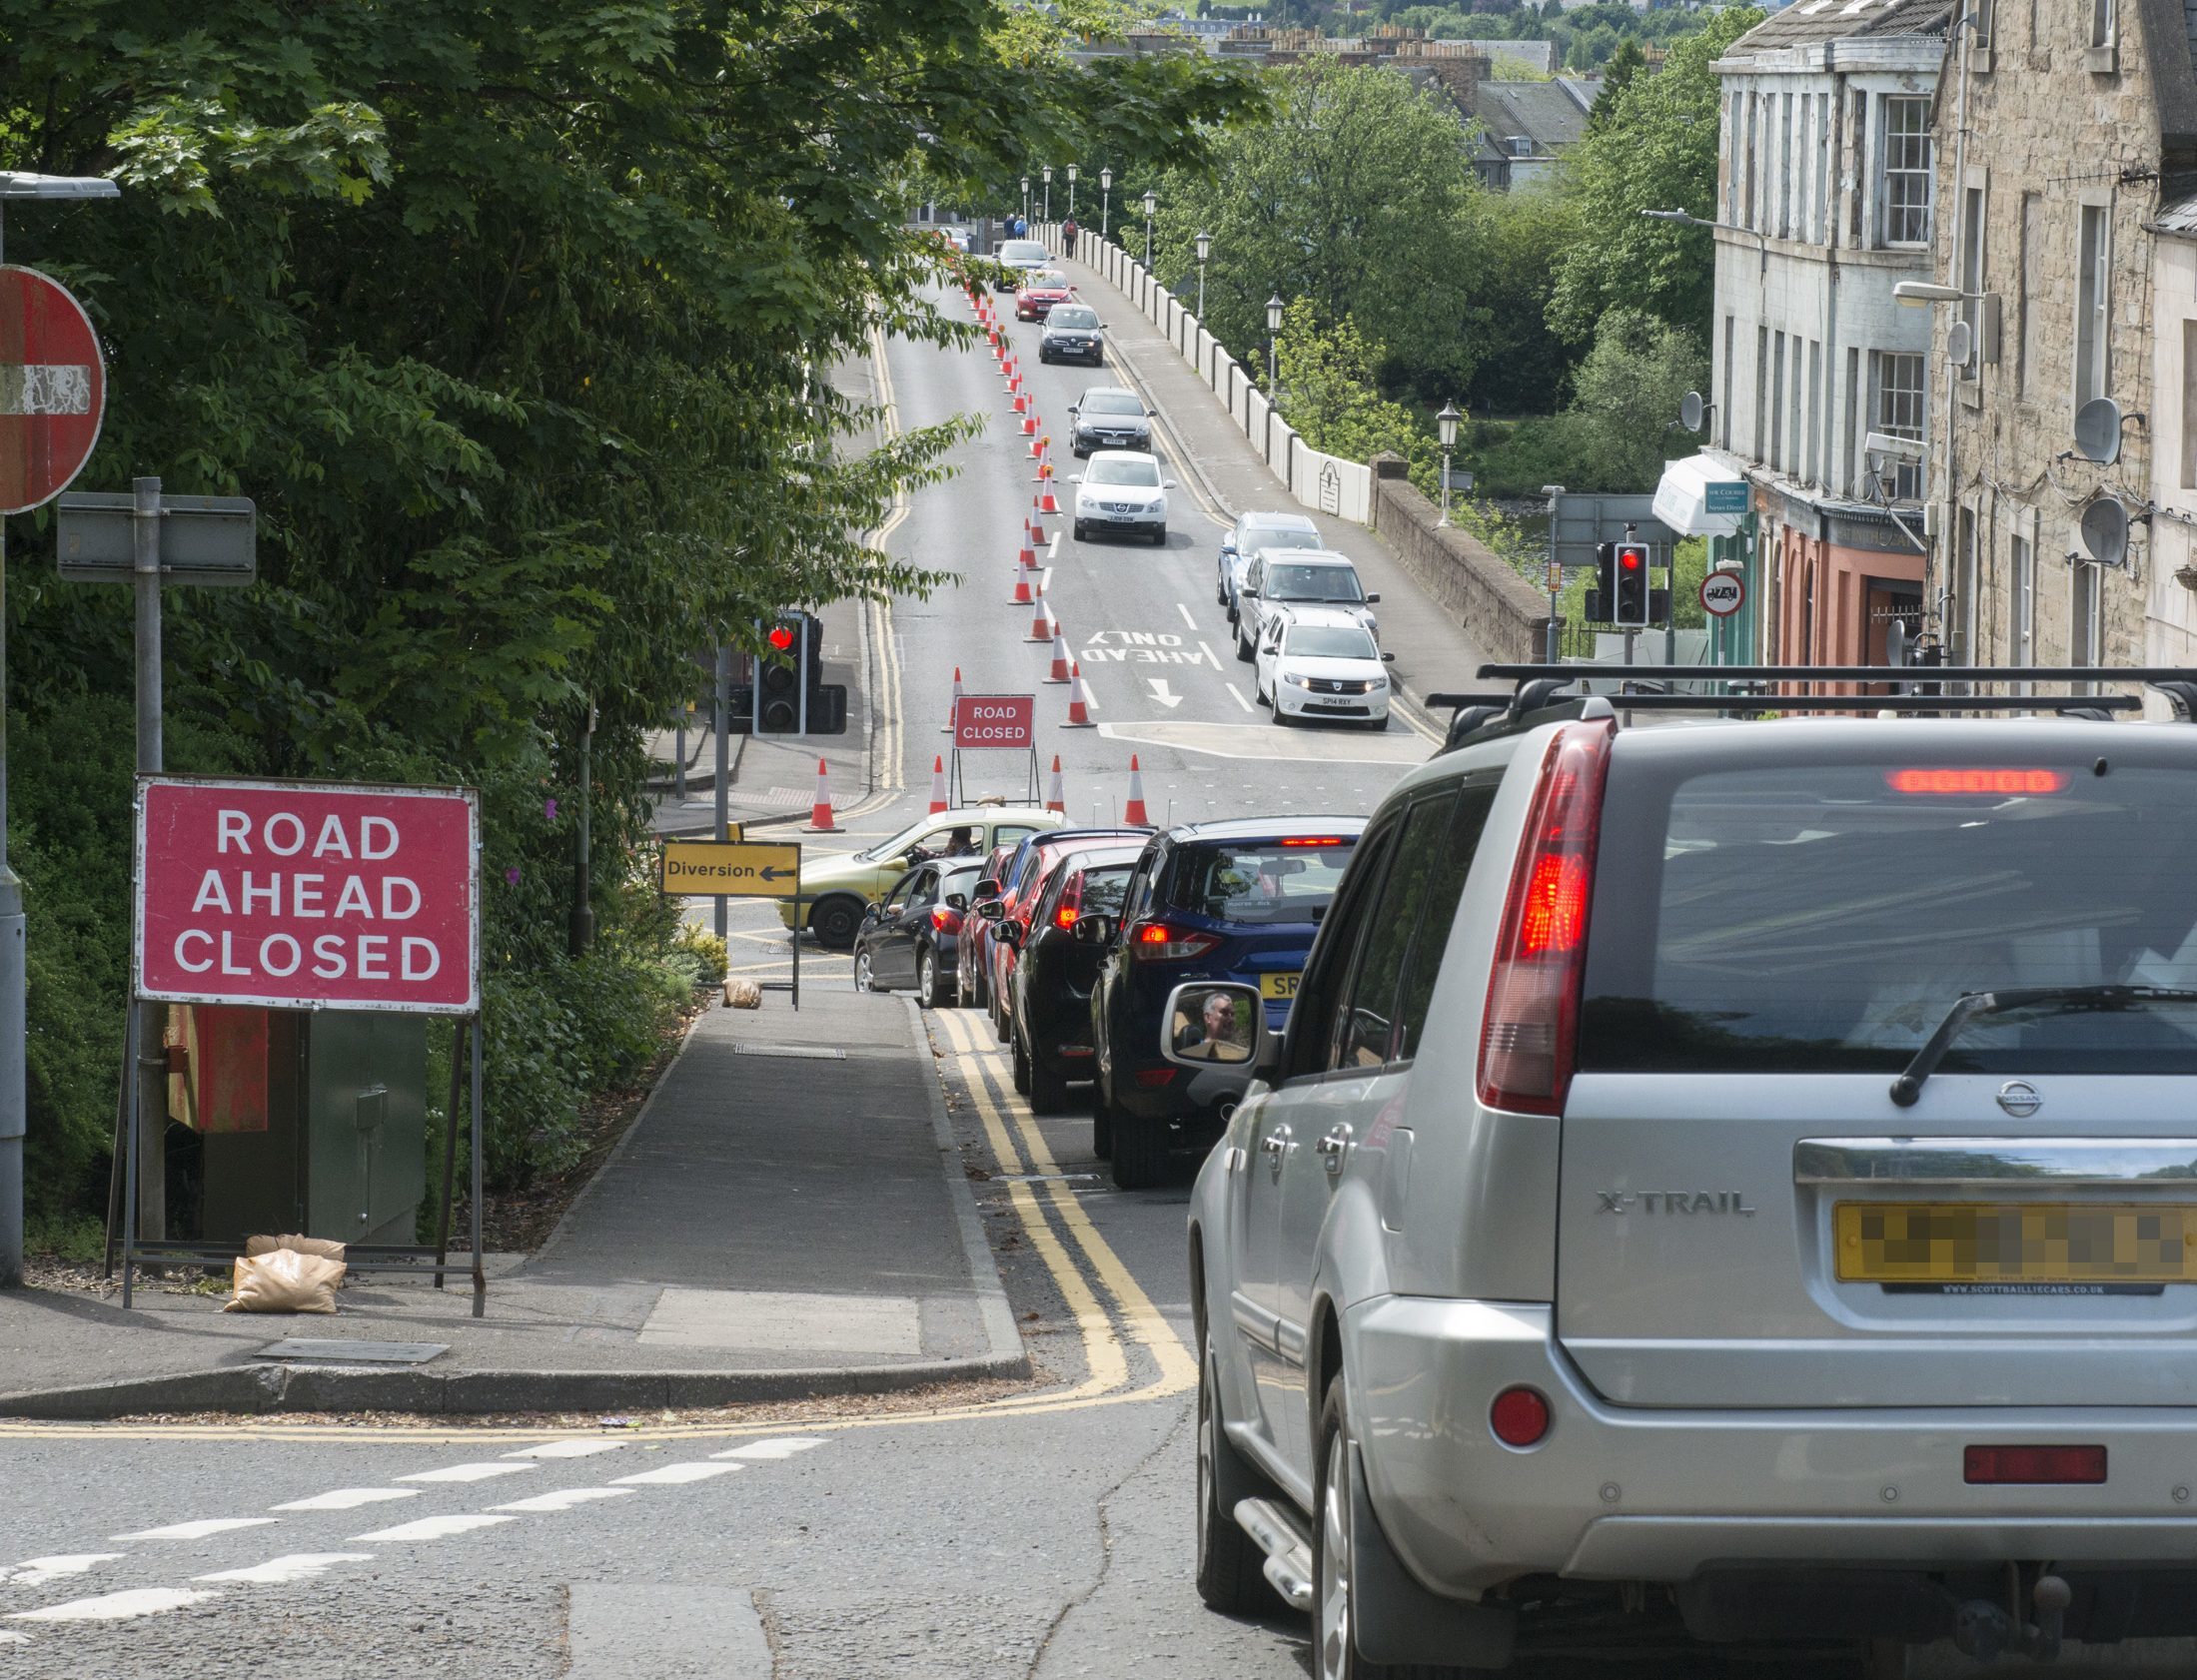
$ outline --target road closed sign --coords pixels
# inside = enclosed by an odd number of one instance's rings
[[[144,777],[138,795],[135,979],[139,996],[156,1001],[468,1015],[479,1009],[479,812],[473,790]]]
[[[661,891],[670,896],[717,896],[751,898],[793,898],[798,890],[801,846],[795,843],[665,839],[663,843],[660,879]]]
[[[1746,594],[1743,576],[1738,571],[1718,570],[1707,572],[1699,586],[1698,595],[1701,606],[1710,616],[1725,617],[1735,613],[1744,605]]]
[[[1013,749],[1030,750],[1034,745],[1036,699],[1034,695],[961,695],[954,703],[954,744],[957,750]]]

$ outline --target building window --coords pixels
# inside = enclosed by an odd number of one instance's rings
[[[1774,348],[1772,358],[1769,448],[1767,458],[1773,468],[1782,470],[1784,466],[1784,423],[1786,365],[1786,334],[1777,331],[1774,335]]]
[[[1981,308],[1979,297],[1984,288],[1985,189],[1971,186],[1963,192],[1959,285],[1965,295],[1959,307],[1959,319],[1969,327],[1971,350],[1969,358],[1959,371],[1959,378],[1970,383],[1978,378],[1981,364]]]
[[[1828,244],[1833,238],[1834,230],[1831,218],[1829,192],[1830,134],[1830,94],[1818,94],[1816,105],[1816,128],[1813,146],[1815,166],[1815,218],[1811,236],[1818,242]]]
[[[1734,90],[1729,99],[1725,127],[1727,154],[1725,189],[1725,221],[1740,224],[1739,206],[1740,156],[1737,147],[1741,137],[1743,95]]]
[[[2183,394],[2181,487],[2197,489],[2197,320],[2185,320],[2182,325],[2182,347],[2183,361],[2181,380]]]
[[[1949,643],[1947,661],[1956,667],[1976,664],[1976,600],[1977,584],[1976,523],[1974,508],[1964,505],[1957,510],[1957,520],[1954,571],[1946,614],[1946,630]]]
[[[1739,221],[1752,232],[1760,227],[1757,212],[1757,168],[1760,95],[1750,93],[1747,98],[1746,137],[1744,191],[1744,212]]]
[[[1808,348],[1808,407],[1806,467],[1808,480],[1816,485],[1824,482],[1821,452],[1823,404],[1821,345],[1819,341],[1811,341]]]
[[[1924,245],[1929,244],[1932,170],[1931,157],[1931,101],[1928,97],[1888,96],[1883,101],[1882,169],[1880,186],[1882,243],[1889,245]]]
[[[1789,445],[1788,464],[1795,478],[1802,476],[1804,469],[1802,418],[1803,410],[1803,357],[1804,341],[1795,333],[1789,342],[1791,364],[1790,375],[1790,403],[1788,432]]]
[[[2078,561],[2071,566],[2071,594],[2069,628],[2069,664],[2077,666],[2095,666],[2101,662],[2100,593],[2102,568],[2096,562]],[[2076,691],[2089,692],[2089,685],[2081,685]]]
[[[1862,477],[1857,435],[1857,418],[1861,386],[1860,351],[1850,347],[1847,353],[1843,412],[1841,459],[1847,493],[1865,496],[1866,492]]]
[[[1970,0],[1969,10],[1973,19],[1973,45],[1979,49],[1988,50],[1993,44],[1993,16],[1995,9],[1995,0]]]
[[[2042,313],[2037,300],[2041,283],[2038,271],[2044,236],[2043,195],[2032,192],[2021,195],[2019,313],[2015,379],[2017,395],[2025,398],[2031,395],[2031,387],[2040,370]]]
[[[2035,663],[2034,637],[2035,615],[2035,559],[2033,543],[2017,534],[2010,539],[2010,588],[2008,638],[2008,658],[2010,663],[2025,666]]]
[[[2083,206],[2080,213],[2078,252],[2078,287],[2075,340],[2074,400],[2076,408],[2108,393],[2110,374],[2108,333],[2110,322],[2110,214],[2106,206]]]
[[[1757,460],[1766,460],[1767,435],[1765,402],[1769,362],[1768,331],[1765,326],[1758,326],[1755,364],[1756,382],[1752,431],[1749,440],[1751,457]]]
[[[1868,95],[1857,89],[1852,98],[1852,116],[1854,175],[1858,178],[1868,156]],[[1863,226],[1863,202],[1866,195],[1860,190],[1857,179],[1849,201],[1848,237],[1857,244],[1861,241]]]
[[[2093,48],[2111,48],[2117,43],[2117,0],[2091,0],[2088,45]]]
[[[1779,96],[1778,142],[1778,203],[1775,230],[1778,237],[1789,238],[1792,231],[1793,166],[1795,157],[1793,122],[1793,97],[1787,93]]]
[[[1895,436],[1919,440],[1923,439],[1925,357],[1920,354],[1876,353],[1876,401],[1874,430]],[[1890,492],[1893,500],[1908,501],[1918,500],[1921,492],[1921,463],[1902,461],[1892,470]]]
[[[1731,409],[1734,377],[1735,325],[1734,317],[1727,314],[1724,321],[1721,397],[1718,414],[1721,429],[1722,446],[1728,450],[1731,445]]]

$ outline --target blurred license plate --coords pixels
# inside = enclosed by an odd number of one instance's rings
[[[1268,1000],[1292,1000],[1298,994],[1301,972],[1263,974],[1260,979],[1261,996]]]
[[[2151,1204],[1894,1204],[1839,1203],[1834,1211],[1838,1278],[1843,1281],[1895,1283],[2146,1283],[2197,1282],[2197,1208]]]

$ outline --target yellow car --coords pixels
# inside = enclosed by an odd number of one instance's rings
[[[939,856],[961,855],[982,861],[998,844],[1018,842],[1032,833],[1064,827],[1065,816],[1036,807],[988,805],[930,814],[866,850],[812,860],[804,858],[799,879],[806,925],[822,946],[835,950],[851,949],[867,905],[884,900],[900,877],[917,863]],[[794,903],[780,900],[778,913],[787,929],[796,927]]]

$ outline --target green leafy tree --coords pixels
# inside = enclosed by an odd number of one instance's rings
[[[1618,487],[1645,489],[1652,486],[1669,451],[1682,397],[1706,382],[1707,358],[1700,342],[1685,331],[1636,310],[1616,309],[1603,315],[1594,346],[1576,372],[1573,414],[1590,423],[1598,435],[1606,477]]]
[[[1551,413],[1561,404],[1579,353],[1549,328],[1548,309],[1559,270],[1580,235],[1580,209],[1570,197],[1545,191],[1482,194],[1475,203],[1472,224],[1477,253],[1472,272],[1488,278],[1479,291],[1477,316],[1486,348],[1466,389],[1473,409],[1503,414]]]
[[[1550,309],[1550,322],[1563,337],[1578,344],[1593,339],[1600,316],[1614,307],[1639,309],[1705,338],[1712,306],[1713,264],[1705,233],[1644,218],[1648,210],[1682,209],[1708,219],[1715,209],[1720,91],[1713,65],[1732,41],[1763,19],[1756,7],[1732,7],[1717,13],[1701,31],[1672,45],[1660,74],[1632,77],[1600,128],[1586,137],[1567,160],[1565,190],[1581,211],[1581,235],[1562,267]]]
[[[1614,110],[1635,78],[1646,72],[1646,56],[1637,39],[1629,36],[1619,42],[1603,69],[1603,84],[1597,95],[1589,116],[1589,133],[1600,133],[1608,127]]]
[[[1383,354],[1350,319],[1325,327],[1309,301],[1300,299],[1289,306],[1275,344],[1282,394],[1280,413],[1315,449],[1362,462],[1386,450],[1411,458],[1423,450],[1424,436],[1406,407],[1380,397],[1373,373]]]

